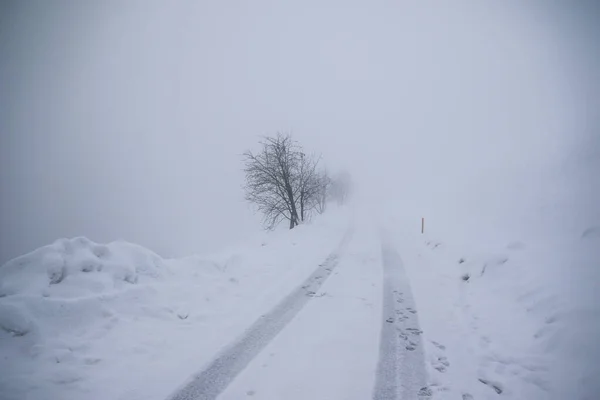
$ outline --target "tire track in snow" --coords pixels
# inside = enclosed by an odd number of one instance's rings
[[[384,272],[383,285],[383,313],[378,366],[377,364],[376,380],[373,395],[373,400],[420,399],[429,398],[432,394],[426,386],[426,373],[425,369],[423,347],[421,343],[421,331],[419,327],[416,309],[408,280],[404,271],[403,263],[399,255],[390,244],[382,243],[382,259]]]
[[[346,233],[335,251],[297,288],[289,294],[269,312],[263,315],[257,320],[244,332],[240,338],[220,352],[214,360],[173,395],[168,399],[173,400],[203,400],[216,399],[219,395],[250,362],[258,354],[268,345],[271,341],[298,313],[314,295],[331,274],[337,265],[341,254],[351,237],[353,232],[352,227]]]

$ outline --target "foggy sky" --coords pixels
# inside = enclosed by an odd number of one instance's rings
[[[242,239],[260,229],[259,219],[243,201],[241,153],[255,145],[260,135],[289,130],[309,150],[321,153],[330,171],[350,170],[359,190],[356,197],[374,209],[442,221],[476,219],[490,227],[503,223],[518,229],[534,229],[554,224],[555,229],[577,230],[598,219],[595,170],[598,166],[598,47],[594,42],[598,10],[581,2],[569,9],[540,2],[525,7],[514,2],[474,2],[336,1],[120,2],[31,1],[5,2],[0,10],[0,238],[0,263],[58,238],[83,235],[100,242],[123,239],[144,245],[168,257],[211,250]]]

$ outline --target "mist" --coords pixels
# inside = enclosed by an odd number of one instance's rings
[[[18,398],[80,398],[94,393],[100,398],[164,398],[223,348],[232,349],[225,362],[257,362],[211,382],[224,383],[233,399],[255,394],[268,399],[268,389],[307,389],[331,399],[326,393],[353,393],[352,384],[368,393],[382,381],[396,389],[399,379],[427,366],[433,381],[410,380],[412,394],[432,395],[434,389],[463,399],[484,398],[477,393],[532,398],[519,393],[538,393],[543,398],[593,398],[598,392],[599,273],[600,201],[600,61],[599,2],[423,1],[126,1],[3,1],[0,7],[0,329],[4,345],[0,353],[12,366],[0,386]],[[263,233],[261,217],[245,199],[244,151],[256,151],[262,136],[290,132],[305,152],[318,155],[331,176],[347,172],[352,179],[351,202],[288,232],[284,222],[272,236]],[[423,337],[423,342],[400,342],[402,326]],[[388,348],[403,352],[397,370],[388,366]],[[279,350],[267,350],[269,371],[258,353],[287,336]],[[362,361],[348,363],[344,357],[358,348]],[[11,262],[6,262],[62,238],[66,239]],[[291,321],[310,299],[303,317]],[[242,345],[229,346],[239,334]],[[257,373],[235,378],[241,370]],[[329,286],[319,287],[332,274]]]
[[[598,105],[598,47],[595,43],[597,7],[579,5],[580,9],[538,4],[454,2],[450,5],[403,2],[145,2],[5,2],[0,12],[0,110],[1,154],[0,263],[61,237],[85,236],[100,242],[122,239],[143,245],[169,257],[213,250],[253,235],[261,229],[258,217],[243,200],[241,152],[256,145],[261,135],[289,130],[307,150],[323,154],[323,163],[330,171],[350,171],[356,186],[356,204],[383,215],[394,214],[416,221],[425,216],[429,224],[463,229],[476,223],[482,236],[500,231],[583,230],[591,220],[598,221],[598,186],[593,175],[598,166],[599,145],[595,112]]]

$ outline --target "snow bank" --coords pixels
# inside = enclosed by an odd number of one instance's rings
[[[83,236],[72,239],[61,239],[51,245],[43,247],[8,262],[0,269],[0,297],[18,294],[59,298],[74,298],[90,294],[100,294],[122,289],[126,285],[136,284],[140,280],[156,279],[162,277],[167,271],[166,265],[160,257],[152,252],[139,246],[124,242],[116,242],[105,245],[96,244]]]
[[[63,239],[8,262],[0,268],[0,359],[2,363],[0,378],[0,398],[4,400],[31,399],[163,399],[228,343],[309,275],[338,243],[347,226],[348,217],[332,211],[328,216],[292,231],[258,235],[246,244],[204,257],[195,256],[179,259],[163,259],[151,251],[130,243],[116,242],[105,245],[95,243],[85,238]]]
[[[67,385],[83,380],[84,372],[78,369],[93,365],[101,359],[88,351],[93,341],[104,337],[119,320],[112,307],[120,301],[124,304],[132,298],[149,294],[147,284],[163,279],[171,273],[166,263],[158,256],[145,248],[124,242],[117,242],[101,245],[82,237],[71,239],[63,239],[8,262],[0,268],[0,356],[11,368],[0,376],[0,393],[6,398],[29,398],[32,390],[38,390],[39,396],[47,389],[46,398],[61,397],[60,390],[55,391],[54,385]]]
[[[436,233],[434,229],[424,235],[412,233],[396,233],[413,289],[423,332],[433,398],[495,399],[500,393],[504,399],[594,399],[600,391],[597,375],[599,369],[596,365],[600,352],[596,339],[600,333],[600,306],[595,300],[599,275],[597,267],[600,256],[600,239],[592,227],[583,233],[550,238],[542,233],[525,238],[498,234],[493,239],[464,235],[458,229],[454,235]]]

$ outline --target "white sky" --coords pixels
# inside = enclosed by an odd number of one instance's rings
[[[309,1],[45,2],[6,3],[0,10],[0,187],[0,263],[61,237],[83,235],[102,243],[121,238],[147,246],[163,255],[180,255],[210,250],[242,239],[259,229],[258,220],[243,201],[240,153],[254,145],[260,135],[289,129],[307,149],[323,153],[328,169],[351,171],[360,190],[359,198],[379,209],[391,209],[404,215],[449,221],[467,216],[491,222],[542,225],[540,218],[555,215],[563,228],[581,229],[595,211],[598,185],[590,183],[600,156],[594,117],[598,103],[598,46],[594,43],[597,9],[579,3],[580,9],[552,8],[546,2],[524,8],[512,2],[446,2],[313,0]]]

